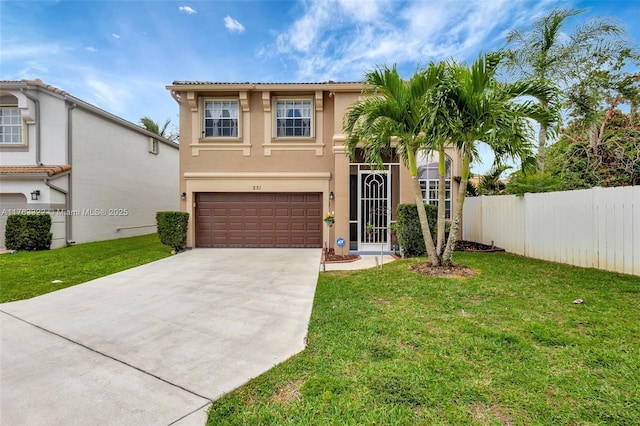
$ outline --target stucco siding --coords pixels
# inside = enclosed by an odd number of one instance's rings
[[[124,127],[102,119],[96,115],[78,108],[73,111],[73,136],[72,158],[73,166],[73,193],[71,209],[74,215],[73,220],[72,238],[77,243],[113,239],[155,232],[155,212],[163,210],[179,210],[178,150],[160,143],[157,155],[148,152],[149,136],[135,133]]]

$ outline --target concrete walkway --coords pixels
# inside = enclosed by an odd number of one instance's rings
[[[0,304],[0,425],[205,425],[206,410],[212,401],[259,375],[303,349],[313,302],[321,253],[321,249],[204,249],[195,250],[32,299]]]
[[[397,259],[388,254],[381,255],[379,254],[374,255],[368,254],[360,255],[360,259],[352,262],[336,263],[328,263],[320,265],[320,272],[338,271],[342,271],[367,269],[382,266],[383,268],[385,264],[392,262]]]

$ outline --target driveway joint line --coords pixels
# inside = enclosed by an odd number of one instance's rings
[[[176,420],[171,422],[166,426],[170,426],[175,424],[195,413],[212,404],[214,402],[210,401],[209,401],[196,409],[184,415]]]
[[[84,348],[90,351],[117,362],[170,385],[185,391],[191,394],[209,401],[206,405],[213,403],[213,399],[195,392],[177,384],[171,382],[152,373],[130,364],[105,353],[99,351],[81,343],[75,341],[67,337],[32,323],[10,313],[0,309],[0,312],[29,325],[41,330],[45,332],[63,339],[69,342]],[[201,407],[197,409],[203,408]]]

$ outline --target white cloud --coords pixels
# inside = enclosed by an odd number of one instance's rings
[[[535,14],[558,4],[559,0],[545,0],[538,2],[521,2],[510,0],[487,0],[468,2],[449,0],[434,1],[412,0],[401,2],[390,0],[367,1],[357,0],[310,0],[303,3],[305,9],[303,14],[275,37],[275,52],[297,63],[298,79],[321,81],[329,79],[361,79],[365,71],[382,64],[403,66],[411,72],[419,65],[450,58],[462,60],[476,57],[480,52],[499,48],[504,42],[505,28],[511,28]],[[264,53],[270,50],[266,48],[257,51]]]
[[[121,38],[121,36],[115,33],[112,33],[112,38],[119,39]]]
[[[224,17],[225,27],[231,32],[236,32],[241,33],[245,31],[245,27],[238,21],[229,16]]]
[[[98,50],[92,46],[87,46],[89,47],[85,47],[85,50],[89,52],[97,52]]]
[[[197,14],[197,11],[192,8],[189,6],[180,6],[179,9],[181,11],[191,15],[192,14]]]
[[[129,91],[122,87],[129,87],[120,84],[114,79],[109,79],[109,82],[100,80],[95,77],[88,77],[85,82],[90,94],[89,99],[84,99],[87,101],[105,110],[115,114],[120,114],[124,111],[129,99],[131,96]]]
[[[5,61],[23,58],[29,59],[32,58],[39,58],[51,55],[58,55],[63,49],[57,44],[50,44],[46,43],[38,44],[24,44],[20,43],[3,41],[2,52],[2,59]]]

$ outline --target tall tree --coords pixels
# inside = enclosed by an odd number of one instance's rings
[[[623,27],[606,17],[597,18],[577,26],[571,34],[566,34],[565,29],[568,19],[582,14],[586,11],[582,9],[554,9],[550,14],[535,21],[529,31],[523,32],[517,29],[510,32],[507,37],[508,56],[507,69],[520,79],[534,79],[552,82],[558,85],[562,92],[569,93],[574,85],[587,82],[589,69],[599,68],[598,63],[602,64],[617,59],[626,48],[626,43],[620,38],[624,33]],[[538,145],[537,158],[540,171],[544,171],[545,163],[544,159],[548,131],[543,123],[538,134]],[[542,106],[546,107],[544,99],[538,99]],[[592,98],[591,103],[599,101]]]
[[[445,68],[443,64],[438,65],[432,64],[422,72],[417,72],[407,81],[400,76],[395,66],[392,68],[384,67],[365,74],[365,85],[368,96],[357,102],[348,109],[343,122],[343,127],[347,135],[346,144],[351,158],[355,157],[356,149],[361,146],[366,160],[373,165],[382,164],[382,155],[386,152],[390,152],[393,145],[396,149],[397,154],[410,172],[426,250],[432,265],[437,266],[440,262],[427,220],[421,188],[418,179],[416,157],[420,149],[433,150],[444,149],[444,144],[433,132],[425,133],[425,123],[429,114],[428,94],[438,85],[443,77]],[[444,198],[440,204],[444,208]]]
[[[503,57],[499,52],[481,55],[470,67],[451,63],[449,67],[453,83],[450,87],[447,117],[451,118],[448,122],[448,139],[455,144],[463,159],[460,183],[455,205],[449,238],[442,256],[442,264],[447,265],[451,264],[466,194],[466,188],[470,173],[470,164],[478,155],[478,144],[483,141],[491,148],[499,160],[508,157],[518,160],[525,165],[530,161],[532,152],[530,139],[533,134],[531,118],[547,129],[555,123],[557,116],[555,111],[547,107],[555,95],[553,88],[541,81],[520,81],[508,84],[500,83],[496,77],[497,69]],[[528,99],[532,97],[543,101],[538,103]]]

